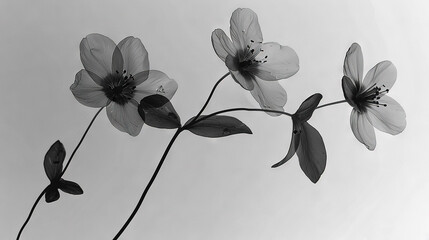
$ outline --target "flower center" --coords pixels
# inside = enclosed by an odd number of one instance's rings
[[[110,74],[103,79],[103,91],[108,99],[118,104],[123,105],[133,98],[134,94],[134,91],[136,87],[134,83],[134,79],[131,74],[127,75],[125,69],[122,74],[116,70],[116,73]]]
[[[250,44],[247,45],[247,48],[242,51],[241,54],[237,54],[239,55],[238,63],[239,69],[244,70],[246,70],[246,68],[254,67],[256,65],[261,64],[267,62],[268,55],[267,57],[266,55],[257,61],[256,57],[259,53],[264,51],[264,50],[260,48],[262,42],[255,42],[254,40],[250,40]]]
[[[387,107],[387,104],[379,101],[383,96],[389,92],[389,90],[384,84],[380,87],[375,84],[374,84],[366,90],[361,93],[357,94],[354,100],[357,105],[359,109],[359,110],[364,111],[366,107],[372,106],[381,107],[379,106],[386,107]]]

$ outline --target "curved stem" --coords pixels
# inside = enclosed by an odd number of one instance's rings
[[[140,198],[136,206],[131,214],[125,223],[113,239],[115,240],[118,239],[127,227],[134,217],[139,209],[141,205],[153,183],[161,168],[168,153],[179,134],[183,131],[183,128],[179,128],[174,135],[170,141],[167,147],[162,156],[160,161],[153,174],[145,189]]]
[[[212,117],[212,116],[228,112],[241,111],[261,112],[265,112],[278,113],[284,115],[286,115],[292,117],[292,114],[286,112],[275,110],[263,109],[245,108],[230,108],[232,109],[227,109],[215,112],[211,114],[203,116],[194,122],[197,123],[205,119]]]
[[[347,102],[346,100],[339,100],[341,101],[337,101],[330,103],[318,106],[316,109],[317,109],[328,106],[337,104]]]
[[[19,231],[19,232],[16,239],[19,240],[20,236],[21,236],[22,232],[29,221],[38,203],[42,197],[45,193],[47,189],[47,186],[40,194],[37,198],[31,209],[29,214],[27,218]]]
[[[201,109],[195,117],[192,122],[196,122],[194,121],[200,116],[207,106],[213,95],[215,91],[215,90],[222,80],[228,76],[229,74],[230,76],[230,72],[229,72],[224,75],[217,81],[208,97],[208,98],[205,103]]]
[[[61,178],[67,169],[70,163],[76,152],[80,146],[87,134],[89,130],[96,118],[103,109],[105,107],[101,107],[97,112],[93,118],[92,119],[90,123],[84,133],[75,149],[73,151],[68,160],[68,161],[65,166],[62,172],[61,173],[60,178]]]
[[[61,173],[60,176],[60,179],[63,174],[64,174],[68,167],[73,157],[77,150],[80,146],[83,141],[89,130],[96,118],[104,107],[103,107],[101,108],[100,108],[92,119],[90,123],[85,131],[78,144],[70,156],[70,157],[65,167]],[[36,200],[31,210],[30,211],[29,215],[18,233],[17,240],[19,239],[22,232],[25,227],[30,219],[35,209],[35,208],[42,197],[45,193],[47,189],[47,186],[41,193]]]

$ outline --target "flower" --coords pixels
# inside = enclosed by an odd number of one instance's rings
[[[109,38],[100,34],[90,34],[81,41],[80,46],[80,56],[84,68],[77,73],[75,78],[75,82],[71,85],[70,89],[77,100],[85,106],[98,108],[106,106],[107,115],[112,125],[122,132],[126,132],[133,136],[137,136],[140,132],[143,125],[143,121],[139,115],[137,108],[140,100],[147,96],[155,94],[160,94],[171,100],[178,87],[176,82],[165,74],[159,71],[149,69],[148,53],[140,40],[131,36],[124,39],[117,45]]]
[[[257,16],[252,10],[239,8],[233,12],[230,22],[230,29],[232,42],[222,29],[218,29],[214,30],[211,37],[214,49],[219,58],[224,61],[230,72],[234,80],[245,89],[250,91],[253,96],[262,108],[267,108],[282,111],[287,99],[286,92],[277,80],[288,78],[295,74],[299,69],[299,63],[298,56],[292,48],[272,42],[268,43],[262,43],[263,39]],[[280,115],[275,113],[268,113],[271,115]]]
[[[299,161],[300,167],[307,177],[314,183],[318,181],[325,170],[327,157],[325,146],[322,138],[319,132],[307,122],[311,117],[314,111],[317,107],[322,97],[322,94],[317,93],[312,95],[303,102],[295,114],[292,115],[293,127],[292,138],[288,152],[284,159],[272,166],[274,168],[281,166],[294,156],[296,151]]]
[[[56,141],[50,148],[46,154],[44,160],[44,166],[45,172],[51,183],[46,189],[45,196],[45,201],[49,203],[58,200],[60,196],[58,189],[60,189],[64,192],[75,195],[83,194],[83,190],[81,188],[77,183],[70,181],[65,180],[61,178],[62,175],[63,163],[66,153],[63,145],[60,141]]]
[[[362,82],[363,70],[363,57],[361,49],[358,43],[353,43],[346,53],[343,70],[344,76],[342,79],[342,87],[345,99],[353,108],[350,118],[351,128],[356,138],[370,150],[374,150],[376,145],[376,140],[374,127],[381,131],[394,135],[401,133],[406,128],[406,115],[404,110],[399,103],[387,95],[394,84],[396,80],[397,72],[395,66],[389,61],[384,61],[377,64],[368,72]]]

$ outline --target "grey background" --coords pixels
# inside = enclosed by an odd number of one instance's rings
[[[0,106],[0,239],[14,239],[36,197],[48,183],[42,165],[44,154],[53,142],[60,138],[70,155],[96,110],[80,105],[68,90],[81,66],[78,47],[80,40],[91,32],[102,33],[117,42],[130,35],[140,38],[148,50],[151,68],[163,71],[179,83],[179,89],[172,101],[184,122],[200,109],[213,85],[228,70],[212,49],[210,36],[215,27],[228,31],[230,14],[238,7],[248,7],[257,12],[265,41],[275,41],[293,48],[300,58],[300,72],[281,83],[289,93],[285,111],[294,112],[302,101],[315,92],[323,93],[322,104],[343,99],[340,82],[344,57],[349,46],[355,41],[362,45],[365,73],[381,60],[391,60],[398,69],[398,79],[390,94],[406,109],[408,126],[403,133],[394,137],[377,131],[377,148],[371,153],[353,137],[349,124],[350,105],[342,104],[317,110],[310,122],[322,133],[328,152],[328,165],[320,181],[315,186],[303,174],[295,157],[279,169],[270,169],[271,165],[284,157],[290,142],[291,122],[287,117],[272,118],[262,113],[233,113],[253,130],[254,135],[239,135],[221,139],[207,139],[184,133],[174,145],[141,210],[124,234],[122,239],[429,239],[429,183],[427,149],[428,119],[429,115],[426,98],[428,86],[429,23],[428,4],[424,1],[354,1],[348,0],[304,1],[90,1],[23,1],[1,0],[0,5],[0,67],[1,71]],[[134,138],[118,131],[111,125],[103,110],[63,178],[79,182],[86,194],[80,196],[61,194],[60,200],[51,204],[40,202],[21,239],[108,239],[113,237],[133,209],[174,131],[144,127],[140,135]],[[258,107],[255,100],[229,77],[220,86],[207,110],[211,112],[231,107]]]

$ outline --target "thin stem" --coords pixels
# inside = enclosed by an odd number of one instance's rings
[[[103,109],[105,107],[101,107],[97,112],[93,118],[92,119],[90,123],[84,133],[75,149],[73,151],[61,174],[60,177],[63,176],[63,175],[67,169],[70,163],[76,152],[80,146],[87,134],[89,130],[96,118]]]
[[[47,186],[40,194],[37,198],[31,209],[29,214],[27,218],[19,231],[19,232],[16,239],[19,240],[20,236],[21,236],[22,232],[29,221],[37,205],[42,197],[45,193],[47,189]]]
[[[229,74],[230,76],[230,72],[229,72],[224,75],[217,81],[208,97],[208,98],[205,103],[201,109],[195,117],[192,122],[196,122],[194,121],[200,116],[207,106],[213,95],[215,91],[215,90],[222,80],[228,76]]]
[[[152,176],[140,198],[136,206],[131,214],[125,223],[113,239],[115,240],[119,238],[124,231],[132,220],[138,211],[154,181],[158,174],[172,146],[176,139],[179,135],[184,129],[182,128],[178,128],[176,132],[171,139],[162,156],[160,161],[157,166]]]
[[[330,103],[318,106],[316,109],[328,106],[337,104],[347,102],[346,100],[340,100],[338,101],[337,101]]]
[[[286,115],[292,117],[292,114],[286,112],[275,110],[263,109],[245,108],[230,108],[232,109],[227,109],[212,113],[213,114],[206,115],[202,117],[195,121],[195,123],[197,123],[205,119],[212,117],[212,116],[228,112],[241,111],[261,112],[265,112],[278,113],[284,115]]]
[[[100,108],[92,119],[90,123],[85,131],[78,144],[70,156],[70,157],[65,167],[61,173],[60,178],[64,174],[70,163],[73,157],[77,150],[80,146],[83,141],[89,130],[96,118],[104,107]],[[17,240],[19,240],[21,234],[23,230],[27,224],[31,217],[37,205],[42,197],[45,193],[47,189],[47,186],[41,193],[36,200],[31,210],[30,211],[29,215],[18,233]]]

